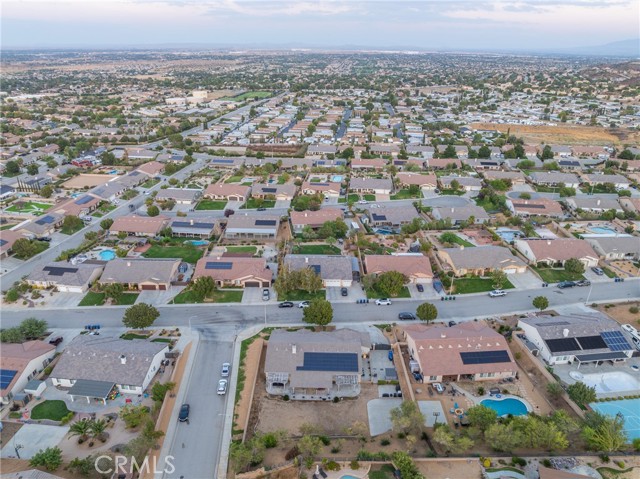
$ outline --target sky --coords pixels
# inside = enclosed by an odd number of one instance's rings
[[[412,47],[429,50],[506,50],[541,51],[598,45],[640,37],[640,2],[636,0],[420,0],[416,1],[358,0],[303,0],[299,1],[245,0],[70,0],[1,0],[0,5],[0,42],[3,49],[14,48],[105,47],[198,44],[263,47],[334,47],[355,46],[392,49]]]

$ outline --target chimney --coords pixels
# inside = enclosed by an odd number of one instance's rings
[[[307,257],[305,257],[305,263],[308,264],[309,260],[309,258]]]
[[[569,333],[569,329],[565,328],[564,330],[563,328],[563,334],[562,332],[564,338],[568,337]]]
[[[292,354],[296,354],[297,352],[297,347],[294,343],[294,345],[292,345]]]
[[[131,262],[129,261],[127,261],[127,267],[131,267]]]
[[[528,205],[529,204],[527,199],[526,201],[525,199],[525,205]]]
[[[127,361],[126,357],[125,355],[121,355],[120,358],[121,364],[125,365]]]
[[[551,240],[547,240],[547,245],[551,246],[549,245],[551,245]]]
[[[304,215],[306,217],[308,217],[308,213],[306,211]]]
[[[193,225],[194,224],[194,220],[192,218],[190,221],[190,225]]]

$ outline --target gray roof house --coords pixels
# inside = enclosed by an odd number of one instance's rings
[[[393,190],[393,183],[391,178],[385,178],[381,179],[364,177],[366,178],[352,177],[350,181],[349,189],[353,192],[359,193],[390,194]]]
[[[357,397],[360,392],[360,382],[362,366],[362,356],[370,351],[370,338],[365,334],[349,329],[341,329],[329,332],[313,332],[302,329],[297,331],[275,330],[270,336],[268,343],[265,363],[266,387],[268,393],[275,395],[287,395],[294,400],[331,400],[335,397]]]
[[[466,191],[479,191],[482,187],[482,179],[475,177],[470,177],[448,176],[439,177],[439,181],[442,187],[443,188],[447,189],[451,188],[451,184],[454,180],[458,182],[460,186],[460,188]]]
[[[565,173],[553,171],[546,171],[544,172],[534,172],[530,173],[529,178],[534,184],[545,186],[558,186],[559,184],[563,184],[567,187],[577,188],[580,184],[580,180],[577,175],[570,173]]]
[[[55,287],[62,292],[72,292],[81,293],[86,292],[89,287],[100,275],[104,268],[104,262],[87,262],[74,264],[65,261],[50,263],[44,266],[35,267],[26,279],[27,284],[31,285],[37,288],[44,288]]]
[[[413,207],[382,207],[380,208],[371,208],[367,210],[368,218],[371,225],[375,227],[389,227],[395,230],[397,230],[403,225],[411,223],[416,218],[421,217]]]
[[[590,212],[602,212],[610,210],[614,210],[621,213],[624,211],[617,199],[619,198],[606,195],[590,195],[588,196],[583,196],[569,197],[565,199],[565,202],[570,209],[575,210],[579,209]]]
[[[292,200],[296,193],[297,187],[292,183],[285,184],[253,184],[251,192],[252,197],[261,198],[267,198],[272,197],[277,200]]]
[[[175,279],[182,259],[172,258],[153,259],[149,258],[118,258],[108,262],[100,279],[100,284],[110,284],[117,283],[122,284],[130,289],[145,290],[168,290],[171,283]]]
[[[32,234],[38,236],[44,236],[52,234],[56,229],[62,225],[65,216],[59,213],[52,212],[39,217],[38,218],[27,222],[13,229],[23,234]]]
[[[508,274],[522,273],[526,272],[527,267],[526,263],[516,256],[507,248],[499,246],[480,246],[472,248],[446,248],[438,250],[437,254],[441,261],[450,267],[456,276],[463,276],[468,274],[479,275],[486,275],[495,270],[500,270]]]
[[[446,219],[450,219],[454,225],[469,220],[473,215],[475,225],[487,222],[490,218],[488,213],[483,208],[476,205],[466,205],[468,206],[454,207],[434,207],[431,214],[436,220]]]
[[[276,215],[267,215],[263,214],[258,216],[254,216],[235,214],[228,218],[224,234],[226,239],[268,239],[275,240],[278,232],[280,221],[280,216]]]
[[[349,257],[340,255],[315,255],[289,254],[285,256],[284,263],[290,270],[295,271],[306,268],[310,268],[316,272],[322,279],[324,287],[347,287],[351,286],[353,277],[351,260]]]
[[[169,226],[171,228],[173,236],[204,238],[208,238],[212,236],[216,225],[216,221],[203,219],[198,220],[185,218],[174,218]]]
[[[168,188],[164,189],[160,189],[155,198],[156,201],[172,200],[179,204],[190,205],[196,202],[198,198],[202,195],[202,190],[190,188]]]
[[[585,240],[592,245],[593,249],[602,257],[607,260],[629,260],[636,261],[640,259],[640,238],[628,235],[604,237],[586,237]]]
[[[50,376],[54,386],[71,388],[68,393],[74,401],[78,396],[89,400],[93,398],[101,399],[105,402],[111,392],[115,390],[125,394],[142,394],[157,372],[168,348],[167,343],[157,343],[145,340],[125,340],[113,337],[84,335],[79,335],[66,346]]]

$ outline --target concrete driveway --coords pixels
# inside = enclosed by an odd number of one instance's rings
[[[423,292],[418,292],[416,284],[408,284],[407,287],[411,295],[411,299],[422,300],[439,300],[441,296],[433,287],[431,284],[423,284],[424,290]]]
[[[275,291],[271,288],[269,288],[270,292],[270,301],[263,301],[262,297],[262,293],[265,288],[259,287],[248,287],[244,288],[242,304],[263,304],[268,305],[277,302],[277,296]]]
[[[0,453],[0,457],[5,458],[13,458],[17,457],[15,451],[16,446],[19,446],[19,454],[21,459],[31,459],[39,450],[57,446],[63,440],[69,429],[69,426],[54,426],[34,424],[25,424],[2,449]]]
[[[145,303],[153,305],[160,305],[167,304],[178,294],[185,289],[185,286],[171,286],[168,290],[163,291],[159,290],[155,291],[149,290],[141,291],[135,303]]]
[[[274,208],[287,209],[290,207],[291,201],[292,200],[277,200],[275,204]]]
[[[514,286],[515,288],[524,290],[528,289],[532,289],[541,287],[542,281],[539,277],[534,274],[531,270],[527,269],[525,273],[519,274],[511,274],[507,276],[509,280]]]
[[[243,201],[228,201],[224,209],[230,209],[236,211],[240,209],[241,207],[245,202]]]

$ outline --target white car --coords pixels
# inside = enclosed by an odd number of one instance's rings
[[[227,391],[227,387],[228,381],[224,379],[220,379],[218,383],[217,394],[220,395],[225,395]]]
[[[494,290],[488,293],[490,297],[495,297],[506,296],[506,291],[502,290]]]
[[[222,377],[228,377],[230,373],[230,363],[226,362],[224,364],[223,362],[221,373]]]
[[[435,382],[437,383],[433,383],[433,386],[436,390],[438,394],[443,394],[444,392],[444,388],[441,383]]]
[[[310,305],[309,301],[303,301],[298,304],[298,308],[306,308]]]
[[[386,298],[380,298],[382,299],[377,299],[375,302],[376,305],[391,305],[392,303],[390,299]]]
[[[369,202],[366,200],[359,200],[358,203],[361,204],[366,204]]]

